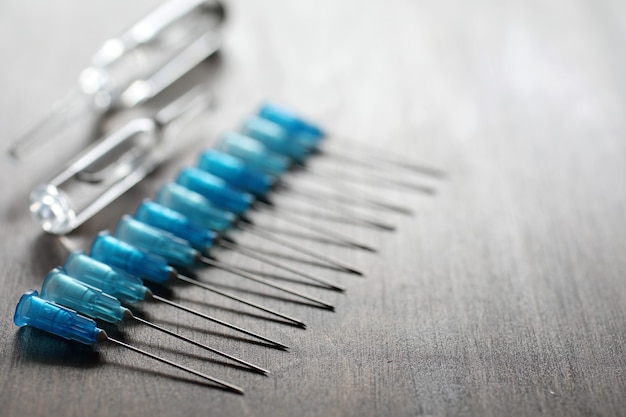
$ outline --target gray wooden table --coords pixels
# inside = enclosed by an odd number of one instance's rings
[[[315,308],[211,269],[199,275],[243,296],[305,320],[307,331],[275,322],[249,309],[181,285],[173,290],[181,302],[285,342],[292,348],[286,353],[242,340],[231,332],[160,305],[144,305],[139,312],[159,323],[271,369],[269,378],[246,372],[155,332],[129,323],[120,327],[120,338],[246,388],[244,397],[204,386],[190,377],[113,346],[83,347],[11,323],[16,300],[28,288],[39,288],[46,272],[66,258],[65,248],[55,238],[42,234],[27,213],[28,190],[50,170],[48,160],[62,150],[39,153],[22,164],[0,157],[1,363],[1,416],[154,416],[231,415],[235,416],[428,415],[626,415],[626,188],[626,65],[626,3],[619,1],[388,1],[231,1],[221,57],[203,65],[199,76],[214,88],[218,107],[194,132],[208,145],[267,98],[293,106],[341,136],[351,137],[367,146],[376,145],[446,171],[446,179],[418,177],[394,170],[384,173],[436,188],[436,196],[363,185],[371,180],[371,172],[353,168],[356,185],[341,179],[343,166],[321,157],[295,179],[350,195],[379,194],[379,199],[413,208],[415,216],[360,210],[399,227],[393,234],[348,225],[320,222],[380,249],[378,255],[303,239],[300,244],[359,266],[368,276],[361,278],[290,260],[284,261],[347,286],[345,295],[319,288],[274,269],[224,251],[219,257],[275,277],[281,282],[337,304],[335,313]],[[0,81],[0,133],[2,147],[68,90],[91,54],[105,38],[117,34],[157,4],[153,1],[28,1],[0,1]],[[68,237],[76,245],[85,247],[98,230],[109,228],[185,164],[191,164],[202,145],[195,142],[181,156]],[[240,239],[280,255],[287,252],[242,233]],[[261,212],[256,221],[277,228],[287,228],[280,220]],[[355,144],[331,138],[347,154]],[[278,200],[284,206],[300,204],[288,194]],[[331,200],[316,204],[347,211]],[[314,172],[328,172],[338,180],[314,176]]]

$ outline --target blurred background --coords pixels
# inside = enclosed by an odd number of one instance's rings
[[[383,201],[408,205],[417,213],[414,217],[369,213],[398,226],[396,233],[383,235],[339,224],[337,229],[379,247],[377,256],[313,242],[302,243],[357,265],[368,273],[366,279],[329,274],[349,289],[344,295],[301,286],[338,305],[335,313],[270,299],[267,304],[303,318],[310,325],[306,332],[239,314],[227,303],[214,310],[225,317],[285,341],[293,347],[290,353],[270,351],[216,334],[214,344],[265,364],[274,373],[266,379],[184,355],[175,357],[244,387],[248,393],[242,398],[177,379],[177,374],[114,348],[83,349],[37,333],[18,331],[11,319],[15,303],[25,289],[39,287],[46,271],[64,260],[64,250],[56,238],[44,234],[28,216],[28,195],[33,186],[52,174],[66,147],[59,145],[18,162],[4,154],[13,139],[69,91],[95,50],[157,6],[161,1],[0,1],[0,82],[0,190],[0,265],[1,391],[4,416],[77,415],[210,415],[623,415],[625,409],[626,195],[622,182],[626,175],[626,59],[626,3],[618,1],[383,1],[228,0],[221,50],[173,88],[173,92],[202,81],[214,96],[214,108],[185,132],[189,145],[161,169],[69,236],[77,244],[86,245],[99,230],[113,227],[121,214],[131,211],[183,165],[193,163],[199,150],[214,143],[221,132],[231,129],[267,99],[285,104],[324,126],[347,154],[359,143],[381,147],[446,172],[445,179],[417,178],[437,191],[434,196],[371,188],[365,171],[353,171],[362,182],[349,189],[322,178],[328,187],[348,193],[375,193]],[[140,328],[128,327],[129,338],[174,354],[177,345]],[[93,130],[103,134],[121,124],[127,114],[102,120]],[[202,334],[191,318],[181,315],[169,319],[176,323],[189,320],[189,335]],[[207,301],[186,287],[184,294],[196,303]]]

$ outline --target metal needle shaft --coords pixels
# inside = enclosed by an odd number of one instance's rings
[[[107,336],[107,340],[133,351],[174,367],[219,385],[233,392],[243,395],[244,391],[240,388],[236,386],[201,372],[153,354],[151,353]]]
[[[138,321],[150,327],[172,336],[179,339],[212,352],[218,355],[229,359],[233,361],[243,365],[251,369],[263,374],[268,374],[269,371],[243,360],[228,354],[204,344],[176,333],[158,325],[135,316],[133,318]]]
[[[189,284],[209,291],[239,302],[265,312],[281,318],[293,323],[299,327],[306,328],[305,323],[300,320],[266,307],[260,305],[245,299],[232,295],[231,294],[220,290],[204,282],[199,281],[177,273],[176,278]]]
[[[169,305],[192,314],[206,319],[224,326],[235,330],[239,332],[263,341],[271,344],[284,350],[287,350],[289,347],[283,344],[255,333],[231,324],[222,321],[213,317],[189,308],[177,303],[171,301],[165,298],[153,294],[153,299]]]
[[[436,178],[443,178],[447,174],[440,169],[415,162],[400,155],[394,154],[383,148],[374,146],[365,142],[343,137],[337,138],[339,142],[348,142],[354,145],[352,149],[359,151],[367,160],[374,160],[421,174]],[[336,148],[330,150],[326,148],[320,150],[320,153],[329,156],[347,158],[344,152]],[[334,141],[327,141],[326,146],[330,145]],[[336,142],[334,142],[335,146],[341,146]],[[380,167],[374,165],[379,169]]]
[[[279,290],[320,305],[327,309],[334,310],[334,306],[326,302],[298,291],[276,284],[272,282],[256,276],[248,272],[237,267],[226,264],[203,256],[200,261],[206,264],[206,265],[213,266],[239,276],[262,284]]]
[[[218,242],[220,246],[249,257],[255,259],[259,260],[268,264],[311,280],[322,284],[328,288],[343,292],[345,291],[345,288],[340,286],[337,284],[296,269],[275,261],[268,257],[257,253],[251,250],[232,243],[223,239]]]
[[[338,233],[323,227],[318,224],[309,222],[301,218],[296,217],[287,211],[274,206],[257,201],[257,203],[277,212],[280,213],[282,219],[288,222],[309,230],[316,232],[325,237],[328,237],[339,242],[355,248],[365,250],[371,252],[378,252],[375,248],[364,244],[352,241],[351,239]]]
[[[287,185],[286,187],[289,191],[290,194],[294,194],[302,198],[322,200],[324,199],[334,201],[345,204],[354,205],[363,205],[370,208],[379,209],[395,212],[409,216],[412,216],[414,213],[411,209],[404,207],[392,204],[381,202],[373,198],[370,198],[354,195],[347,196],[342,194],[314,190],[307,188],[306,191],[302,185],[298,185],[298,188]]]
[[[334,208],[325,205],[311,204],[311,206],[323,211],[325,212],[323,213],[316,211],[297,209],[291,206],[286,209],[281,207],[282,210],[288,210],[290,214],[301,216],[301,217],[322,219],[370,228],[388,231],[396,231],[396,226],[367,218],[360,217],[356,213],[344,214],[338,214]],[[273,204],[264,202],[257,201],[257,205],[265,205],[273,208],[277,207]],[[309,200],[303,200],[309,202]]]
[[[345,272],[357,275],[364,275],[362,272],[353,267],[324,255],[300,246],[295,245],[290,242],[277,237],[267,232],[261,227],[247,223],[241,223],[239,227],[262,238],[280,245],[302,253],[323,261]]]
[[[344,171],[337,175],[319,171],[309,171],[312,175],[336,181],[356,183],[363,183],[365,180],[368,185],[371,185],[385,187],[390,184],[414,191],[432,195],[434,193],[434,189],[425,185],[409,183],[404,181],[383,177],[367,177],[367,178],[360,176],[352,175]]]

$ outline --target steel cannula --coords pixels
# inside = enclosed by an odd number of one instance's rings
[[[300,186],[296,187],[291,186],[282,179],[275,178],[263,172],[247,166],[245,162],[239,158],[216,150],[207,150],[200,155],[196,166],[225,180],[232,186],[253,194],[257,197],[266,199],[269,192],[273,190],[277,192],[286,189],[303,197],[308,202],[317,206],[319,201],[332,200],[348,205],[356,205],[397,212],[409,215],[414,214],[410,209],[378,201],[374,196],[366,197],[359,195],[331,194],[317,191],[313,189],[304,189]]]
[[[303,293],[258,277],[240,268],[211,259],[202,255],[185,240],[181,239],[170,233],[145,224],[127,215],[120,220],[116,229],[115,234],[119,239],[148,252],[164,257],[170,264],[187,267],[196,266],[198,262],[213,266],[239,276],[295,296],[320,305],[333,311],[335,307],[326,302]]]
[[[318,204],[313,211],[296,208],[291,206],[287,209],[289,214],[298,216],[309,219],[319,219],[337,223],[354,225],[363,227],[391,232],[396,230],[396,226],[388,223],[361,216],[353,212],[342,214],[337,214],[335,209],[326,205],[320,205]],[[261,206],[268,207],[269,210],[284,211],[285,209],[282,205],[279,207],[269,199],[257,199],[253,204],[256,206]]]
[[[284,247],[290,248],[325,262],[333,266],[338,268],[342,271],[352,274],[362,276],[365,274],[357,269],[343,262],[339,261],[327,256],[302,247],[296,247],[288,241],[277,237],[270,234],[265,230],[253,224],[245,223],[239,225],[240,228],[260,237]]]
[[[376,177],[374,178],[367,178],[367,184],[381,188],[387,188],[391,185],[403,188],[412,191],[425,194],[435,194],[435,189],[429,186],[419,184],[415,184],[404,181],[383,177]],[[340,181],[345,183],[354,184],[363,183],[365,178],[358,175],[353,175],[345,171],[331,173],[319,171],[310,171],[309,174],[333,181]]]
[[[268,194],[273,190],[278,191],[282,188],[286,188],[290,187],[282,179],[278,180],[266,174],[261,171],[255,170],[247,166],[244,161],[231,155],[212,149],[201,153],[197,163],[198,168],[225,180],[229,185],[235,188],[252,194],[259,199],[268,201]],[[319,209],[319,201],[328,199],[326,195],[307,190],[308,195],[312,200],[306,199],[303,201]],[[372,203],[368,201],[364,202],[357,196],[347,196],[343,195],[345,203],[354,205],[363,204],[370,206],[377,203]],[[382,228],[389,228],[389,226],[385,226]],[[351,215],[351,220],[355,217]],[[399,210],[405,210],[403,207]]]
[[[357,205],[379,210],[389,211],[409,216],[414,215],[414,211],[406,207],[377,200],[374,196],[354,195],[348,196],[337,193],[320,191],[305,187],[299,184],[297,187],[285,182],[281,182],[275,190],[278,193],[282,193],[280,187],[286,190],[302,198],[315,202],[322,200],[331,200],[340,203],[350,205]]]
[[[158,203],[180,212],[189,217],[195,222],[210,228],[214,228],[215,220],[213,217],[217,212],[218,220],[223,218],[227,215],[232,213],[218,210],[212,203],[203,196],[193,191],[173,183],[168,183],[161,188],[155,199]],[[357,275],[364,275],[361,271],[345,263],[303,247],[295,245],[289,241],[279,238],[267,230],[251,222],[244,221],[237,224],[238,227],[264,239],[315,258],[335,267],[345,272]]]
[[[36,291],[30,290],[23,294],[18,302],[14,316],[14,322],[17,326],[22,327],[27,325],[58,336],[68,340],[73,340],[88,345],[100,342],[109,341],[156,360],[214,383],[236,393],[243,394],[243,390],[236,386],[195,370],[130,345],[108,336],[104,330],[98,328],[95,321],[79,314],[75,311],[47,300],[42,299]]]
[[[418,174],[434,178],[443,178],[447,175],[441,170],[433,167],[408,163],[407,161],[397,161],[394,163],[392,158],[383,156],[384,150],[372,148],[369,153],[362,151],[364,158],[359,158],[349,154],[329,151],[326,147],[323,149],[317,149],[315,152],[333,159],[340,162],[372,170],[380,170],[383,163],[382,168],[386,168],[384,164],[393,165],[397,167],[404,168],[403,172]],[[350,141],[354,148],[363,151],[368,144],[360,141],[344,139],[346,141]]]
[[[141,279],[118,270],[114,269],[108,265],[96,260],[81,253],[74,253],[68,259],[65,264],[64,268],[68,275],[78,280],[101,289],[107,293],[123,301],[132,302],[144,300],[154,300],[171,306],[197,316],[214,322],[214,318],[205,314],[154,294],[145,287],[137,285],[137,282],[141,283]],[[284,350],[288,349],[288,346],[268,339],[264,339],[274,346]],[[182,276],[181,280],[194,284],[194,281]],[[132,286],[133,292],[131,296],[128,296],[129,290]],[[200,287],[205,288],[201,284]]]
[[[225,180],[232,187],[254,195],[255,197],[268,201],[268,194],[273,188],[288,187],[283,181],[278,182],[273,178],[260,171],[254,170],[250,168],[240,159],[228,154],[215,150],[210,149],[201,153],[197,163],[198,168]],[[324,195],[316,197],[314,192],[311,196],[315,201],[305,199],[304,202],[309,203],[317,208],[320,208],[318,201],[324,199]],[[380,228],[387,229],[393,229],[393,226],[385,225],[381,226],[371,221],[365,220],[360,223],[375,225]],[[358,217],[351,215],[346,221],[352,222]],[[346,197],[348,203],[350,197]],[[358,203],[358,198],[355,203]]]
[[[178,184],[165,184],[154,199],[161,205],[179,212],[188,217],[194,223],[221,233],[225,233],[227,222],[233,219],[232,214],[225,222],[225,217],[229,213],[242,214],[249,208],[254,198],[249,194],[235,190],[228,186],[222,179],[207,172],[193,168],[187,168],[182,171],[177,180],[184,185],[184,189]],[[320,258],[339,267],[338,262],[308,250],[310,256]],[[341,242],[371,250],[371,248],[339,238]],[[309,279],[322,282],[319,278],[306,274]],[[301,272],[290,268],[291,272],[304,276]],[[296,250],[305,251],[286,243]],[[251,251],[247,251],[248,256],[252,256]],[[339,289],[335,284],[331,284],[335,289]],[[263,262],[270,263],[266,257]],[[280,268],[288,270],[283,264]],[[350,271],[355,269],[349,266]],[[259,260],[259,255],[254,256]],[[264,230],[257,226],[258,230]],[[266,235],[271,236],[269,231]],[[329,284],[326,280],[325,285]]]
[[[271,177],[275,183],[285,172],[281,164],[280,168],[273,164],[265,163],[277,157],[288,158],[283,155],[277,155],[265,147],[262,143],[258,142],[251,138],[237,133],[229,132],[222,137],[219,148],[217,149],[241,159],[246,164],[248,168],[254,171],[259,171]],[[394,207],[384,203],[376,202],[377,206],[383,208]],[[332,181],[338,178],[331,177]],[[406,210],[401,208],[399,211]]]
[[[173,234],[178,237],[187,241],[203,255],[208,255],[212,246],[217,245],[292,273],[324,285],[325,287],[339,291],[345,291],[345,289],[337,284],[283,264],[252,250],[239,246],[230,238],[222,238],[207,228],[193,222],[185,215],[155,202],[147,200],[140,205],[135,214],[135,218],[144,223]]]
[[[245,118],[241,128],[242,132],[248,136],[262,143],[271,151],[277,152],[282,155],[291,157],[299,163],[303,163],[310,153],[311,147],[315,148],[316,145],[308,143],[307,140],[302,138],[302,134],[297,131],[291,132],[286,128],[275,122],[256,115]],[[368,177],[368,181],[379,182],[385,183],[386,178]],[[345,179],[344,172],[339,176],[333,176],[331,181],[341,180]],[[375,222],[365,221],[362,224],[378,226]],[[424,191],[423,186],[417,186],[420,191]],[[378,228],[388,229],[387,225]]]
[[[97,260],[127,273],[157,284],[165,284],[171,279],[176,279],[249,306],[285,320],[302,328],[306,327],[303,322],[292,317],[231,294],[205,283],[183,275],[170,266],[165,258],[141,250],[112,236],[107,232],[101,232],[94,240],[91,247],[90,256]],[[267,341],[279,347],[284,345],[249,331],[214,318],[210,318],[213,322],[254,337],[261,340]]]
[[[166,183],[159,191],[155,197],[156,202],[181,213],[190,218],[193,222],[213,230],[223,233],[235,224],[236,216],[232,213],[218,208],[200,194],[174,183]],[[340,269],[345,272],[362,275],[363,273],[354,268],[332,258],[276,237],[270,232],[261,227],[247,223],[239,222],[236,227],[248,230],[264,239],[323,261],[328,264]]]
[[[385,148],[373,146],[369,143],[348,138],[342,137],[340,142],[348,142],[346,144],[359,153],[362,158],[358,158],[354,156],[349,156],[345,153],[337,149],[338,143],[334,143],[330,141],[322,148],[318,148],[314,151],[324,156],[328,156],[341,162],[372,169],[380,169],[381,167],[400,168],[405,172],[429,177],[438,179],[442,179],[446,177],[446,173],[438,168],[406,159],[399,155],[389,153]],[[370,163],[364,161],[363,159],[367,159]],[[336,149],[328,149],[333,147]]]
[[[329,136],[326,131],[315,124],[303,118],[290,110],[278,105],[274,103],[265,103],[259,108],[258,115],[281,126],[291,135],[297,138],[298,141],[311,150],[315,150],[324,153],[328,151],[322,151],[321,146],[322,141]],[[408,159],[397,156],[392,156],[389,152],[384,149],[371,147],[368,157],[375,159],[384,163],[429,175],[439,177],[444,175],[441,171],[433,168],[421,166]],[[352,148],[361,149],[368,144],[360,142]]]
[[[102,290],[79,281],[65,274],[65,271],[60,268],[54,268],[46,277],[42,285],[41,298],[75,310],[92,318],[103,320],[110,323],[117,323],[129,320],[136,320],[154,329],[194,345],[243,365],[257,372],[265,374],[270,373],[265,369],[179,334],[146,320],[133,315],[131,311],[123,307],[118,299],[102,291]]]
[[[253,195],[244,191],[239,190],[229,185],[224,179],[198,168],[191,167],[187,167],[182,169],[176,179],[176,183],[182,186],[201,195],[217,207],[236,214],[247,222],[251,220],[246,220],[245,213],[250,209],[255,207],[255,204],[262,205],[263,203],[255,200]],[[331,239],[342,244],[369,251],[376,251],[367,245],[352,241],[349,237],[343,236],[333,231],[327,229],[317,224],[312,224],[301,219],[295,217],[287,210],[280,210],[284,215],[283,220],[299,226]]]
[[[154,300],[171,306],[202,318],[213,321],[213,317],[154,294],[145,286],[140,278],[126,273],[120,270],[115,269],[108,265],[90,257],[81,252],[74,252],[68,258],[63,267],[66,273],[73,278],[102,290],[106,293],[111,295],[125,302],[132,303],[147,300]],[[271,341],[272,345],[281,349],[289,349],[286,345]]]
[[[291,111],[273,104],[265,104],[259,109],[258,116],[247,119],[242,129],[246,134],[257,140],[262,142],[271,149],[285,156],[285,144],[310,151],[314,150],[321,154],[320,142],[327,136],[324,130],[310,122],[303,119]],[[392,184],[415,191],[431,194],[435,192],[433,188],[419,184],[409,183],[382,176],[368,177],[368,182],[374,185],[386,186]],[[397,166],[411,169],[431,176],[442,177],[442,172],[432,168],[415,165],[407,161],[396,163]],[[361,178],[352,176],[346,173],[332,176],[321,172],[315,172],[316,175],[324,176],[333,180],[361,180]],[[376,158],[383,166],[385,162],[393,164],[388,157],[383,157],[384,150],[372,151],[371,157]],[[378,169],[381,168],[376,164],[368,164],[360,161],[357,165]],[[344,162],[350,163],[353,159],[347,157],[340,159]],[[263,120],[273,123],[273,126],[263,122]],[[361,147],[354,146],[354,150]],[[378,207],[385,207],[383,204]]]
[[[252,157],[244,158],[251,150],[246,153],[238,152],[227,155],[231,158],[224,157],[225,153],[214,150],[206,155],[201,155],[198,167],[229,181],[233,180],[233,185],[254,193],[258,196],[265,196],[269,190],[273,187],[283,184],[283,180],[279,181],[278,172],[269,170],[263,170],[263,166],[257,164],[251,163]],[[411,214],[410,210],[403,207],[398,207],[385,203],[380,202],[373,198],[364,198],[357,195],[353,196],[344,196],[343,201],[352,204],[360,202],[374,207]],[[263,148],[261,144],[257,144],[254,150],[259,153],[253,158],[263,161],[270,153]],[[324,199],[326,195],[313,193],[312,197],[319,199]],[[240,139],[241,135],[230,138],[230,142],[237,143]],[[228,148],[221,149],[230,150],[235,147],[233,145]],[[258,175],[267,176],[267,178],[260,179]],[[240,159],[242,157],[238,165],[234,160]],[[251,138],[245,138],[247,143]]]
[[[234,213],[238,215],[247,222],[252,222],[244,216],[244,213],[253,207],[254,197],[250,194],[234,189],[228,185],[226,181],[214,175],[197,168],[187,167],[182,169],[176,179],[176,183],[202,195],[218,207]],[[377,252],[374,248],[364,244],[352,241],[352,239],[314,223],[311,223],[291,215],[287,210],[280,210],[283,220],[321,235],[342,244],[352,247],[372,252]]]
[[[225,248],[252,258],[266,263],[311,280],[322,284],[327,288],[341,292],[345,292],[345,288],[333,282],[320,278],[299,270],[274,261],[269,257],[258,253],[248,248],[242,246],[238,246],[234,240],[222,239],[216,243],[224,248]]]
[[[308,144],[300,139],[298,134],[291,134],[284,128],[276,123],[256,115],[253,115],[246,118],[243,123],[241,129],[242,133],[251,138],[260,142],[264,145],[271,151],[291,158],[298,163],[303,164],[309,156],[312,150]],[[432,190],[419,184],[415,184],[395,179],[365,171],[363,176],[355,177],[344,171],[338,176],[333,176],[333,180],[356,180],[361,181],[366,178],[368,184],[377,185],[386,185],[393,184],[416,191],[426,192]],[[380,171],[380,164],[370,164],[362,163],[356,165],[373,170]],[[314,175],[324,175],[324,173],[314,170]]]

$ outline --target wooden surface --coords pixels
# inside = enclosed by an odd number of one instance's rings
[[[363,180],[353,186],[303,173],[296,180],[330,187],[347,194],[379,193],[381,199],[414,207],[416,216],[377,214],[399,228],[392,234],[343,225],[323,223],[379,248],[379,255],[303,240],[306,246],[351,263],[368,272],[364,279],[290,261],[294,265],[346,285],[345,296],[299,282],[279,281],[337,304],[334,313],[284,299],[276,293],[211,270],[199,274],[240,294],[306,321],[307,331],[260,318],[254,311],[183,286],[173,289],[181,302],[279,340],[293,347],[286,353],[237,339],[231,332],[160,305],[145,305],[141,310],[148,318],[271,369],[271,377],[260,376],[217,362],[202,361],[205,353],[133,324],[120,326],[123,339],[246,388],[242,397],[198,384],[194,379],[114,346],[83,347],[12,325],[13,308],[23,290],[40,287],[45,272],[65,259],[63,249],[53,237],[43,235],[27,214],[27,190],[44,177],[49,152],[20,165],[1,157],[0,310],[0,414],[4,416],[161,416],[230,415],[234,416],[527,415],[626,415],[626,188],[626,59],[626,4],[622,1],[388,1],[232,1],[221,59],[205,64],[201,72],[217,93],[218,109],[196,133],[209,143],[268,98],[291,105],[339,134],[384,147],[448,172],[444,180],[403,176],[437,188],[436,197],[365,187],[366,171],[354,171]],[[0,134],[3,146],[69,88],[93,51],[109,36],[115,35],[153,7],[157,1],[28,1],[0,1],[0,81]],[[118,217],[149,196],[184,163],[192,163],[200,145],[193,145],[182,156],[69,237],[83,248],[100,229],[114,227]],[[288,275],[226,252],[219,256],[271,275]],[[339,175],[337,166],[322,157],[310,168]],[[273,227],[286,227],[264,213],[257,220]],[[261,242],[243,232],[240,240],[255,244]],[[278,203],[295,206],[295,199],[285,195]],[[278,248],[264,245],[265,250],[286,253]]]

